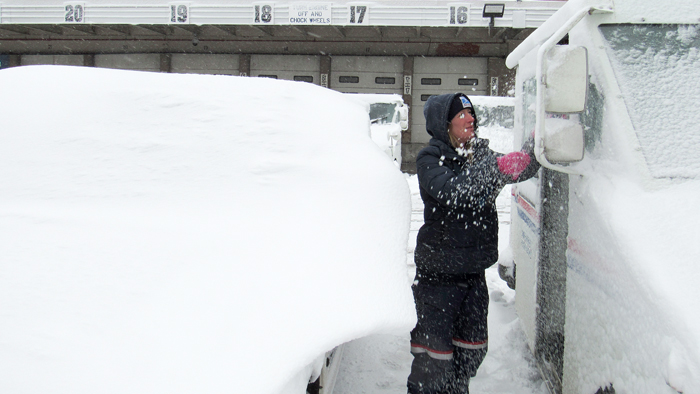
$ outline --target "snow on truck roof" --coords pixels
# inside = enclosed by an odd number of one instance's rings
[[[345,93],[348,98],[371,104],[374,103],[403,103],[403,99],[401,95],[395,94],[364,93]]]
[[[0,83],[5,93],[0,99],[0,251],[0,338],[3,390],[10,392],[278,393],[296,384],[304,389],[310,366],[319,355],[344,342],[376,332],[408,332],[416,320],[405,260],[410,217],[410,194],[404,177],[368,137],[367,110],[336,92],[306,83],[242,77],[167,74],[73,67],[39,66],[0,70]]]
[[[506,59],[506,66],[513,69],[525,55],[542,44],[581,10],[593,8],[600,10],[604,16],[603,23],[677,23],[698,24],[700,16],[700,3],[686,0],[670,0],[661,2],[657,0],[614,1],[610,0],[569,0],[521,43]]]

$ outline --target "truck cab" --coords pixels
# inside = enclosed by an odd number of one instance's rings
[[[512,216],[509,250],[500,261],[502,277],[515,284],[517,310],[530,347],[551,393],[700,393],[700,317],[695,299],[700,272],[697,233],[700,210],[697,200],[700,187],[700,112],[697,108],[700,83],[700,3],[678,0],[662,2],[642,0],[614,1],[571,0],[511,53],[505,63],[516,72],[515,148],[534,135],[536,156],[543,167],[537,177],[513,187]]]
[[[375,94],[353,93],[346,93],[347,96],[351,98],[369,105],[370,129],[371,138],[393,161],[398,168],[401,168],[402,157],[401,152],[401,136],[402,132],[408,129],[408,105],[405,104],[401,96],[397,94]]]

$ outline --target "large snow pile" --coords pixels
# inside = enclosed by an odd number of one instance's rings
[[[372,333],[406,332],[414,326],[415,314],[405,262],[410,212],[410,193],[403,176],[368,138],[367,110],[338,93],[305,83],[236,77],[162,74],[98,69],[43,66],[0,70],[0,119],[0,306],[0,379],[4,392],[47,393],[260,393],[303,392],[317,356],[339,344]]]

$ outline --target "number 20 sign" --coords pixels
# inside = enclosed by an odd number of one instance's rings
[[[71,3],[64,5],[64,22],[69,23],[83,23],[85,15],[85,8],[84,3]]]

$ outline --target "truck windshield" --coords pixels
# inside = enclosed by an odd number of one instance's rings
[[[396,103],[372,103],[370,106],[370,115],[371,123],[376,124],[395,123],[394,117],[396,109]]]
[[[658,178],[700,178],[700,113],[698,97],[700,89],[700,25],[649,25],[621,24],[617,25],[601,25],[600,29],[607,44],[606,48],[642,149],[652,175]]]

